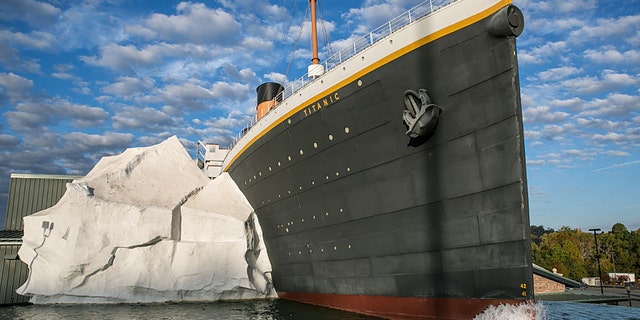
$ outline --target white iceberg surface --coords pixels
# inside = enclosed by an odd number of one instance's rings
[[[105,157],[84,177],[68,184],[66,193],[55,206],[24,218],[24,237],[19,256],[29,267],[29,278],[17,292],[31,297],[32,303],[79,303],[201,301],[275,297],[270,277],[271,267],[261,237],[260,227],[251,207],[229,175],[223,174],[211,181],[196,166],[175,136],[155,146],[129,149],[117,156]]]

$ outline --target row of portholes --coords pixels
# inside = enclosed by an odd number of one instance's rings
[[[247,184],[257,180],[257,179],[263,175],[262,171],[258,171],[258,173],[257,174],[253,174],[253,176],[248,178],[249,179],[245,179],[244,184],[247,185]],[[344,129],[345,134],[349,134],[351,129],[347,126],[345,126]],[[329,142],[334,140],[334,136],[332,134],[328,134],[328,138]],[[317,149],[319,146],[317,142],[313,142],[313,149]],[[292,156],[288,154],[287,159],[288,162],[292,162],[293,160]],[[301,156],[304,155],[304,151],[301,147],[298,152]],[[282,163],[281,161],[277,161],[277,165],[278,167],[282,167]],[[268,166],[268,171],[270,172],[274,171],[272,166]]]
[[[292,227],[295,223],[294,221],[290,221],[285,224],[278,224],[276,225],[276,229],[280,229],[284,228],[284,231],[287,233],[291,232],[290,231],[289,227]],[[337,212],[339,214],[345,213],[343,208],[339,208]],[[324,211],[324,216],[328,217],[332,214],[328,211]],[[317,220],[319,217],[316,215],[312,215],[311,220]],[[305,219],[301,217],[300,222],[301,223],[305,223]]]
[[[340,177],[341,174],[338,170],[334,173],[325,175],[325,180],[328,181],[335,173],[335,177]],[[266,200],[261,201],[261,204],[264,205],[271,202],[271,198],[269,198]],[[315,186],[316,184],[316,180],[311,180],[310,184],[311,186]],[[351,172],[351,168],[348,167],[344,170],[348,173]],[[298,186],[298,190],[301,191],[304,189],[302,185]],[[291,195],[292,193],[291,189],[287,191],[287,195]],[[277,196],[278,200],[282,198],[282,194],[278,194]]]
[[[320,248],[320,252],[323,253],[327,253],[333,251],[337,251],[341,249],[352,249],[352,244],[348,244],[342,248],[336,245],[332,246],[327,246],[326,249],[322,245]],[[288,255],[292,257],[293,254],[302,255],[307,252],[311,254],[314,252],[312,248],[308,245],[306,245],[308,246],[302,249],[298,249],[296,253],[295,249],[292,253],[292,251],[288,251]]]

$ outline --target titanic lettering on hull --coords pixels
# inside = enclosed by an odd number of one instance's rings
[[[320,110],[324,107],[328,107],[336,102],[340,99],[339,93],[337,91],[335,92],[330,94],[308,106],[303,109],[302,111],[306,117]]]

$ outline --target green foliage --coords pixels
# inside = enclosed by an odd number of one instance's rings
[[[598,234],[598,249],[596,251],[594,235],[590,232],[584,232],[579,229],[574,229],[564,226],[560,230],[546,229],[542,226],[532,226],[531,230],[533,263],[549,270],[557,269],[558,273],[577,281],[584,277],[598,277],[597,251],[600,253],[600,263],[604,279],[606,274],[611,272],[624,273],[634,273],[640,277],[640,230],[630,232],[622,223],[615,223],[610,232]]]

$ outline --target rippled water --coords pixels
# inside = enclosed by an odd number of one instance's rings
[[[547,315],[546,319],[553,320],[601,320],[605,319],[636,320],[640,320],[640,308],[634,308],[626,306],[618,306],[578,303],[556,302],[544,302],[543,305]]]
[[[44,320],[63,319],[68,320],[113,319],[125,320],[142,319],[172,320],[183,319],[197,320],[202,319],[237,320],[243,319],[270,320],[292,319],[329,320],[336,319],[355,320],[376,319],[370,317],[283,300],[249,300],[245,301],[197,303],[128,304],[100,305],[35,305],[0,308],[0,320]]]
[[[0,307],[0,320],[40,320],[67,319],[71,320],[110,319],[120,319],[124,320],[141,319],[175,320],[180,319],[204,319],[237,320],[244,319],[267,320],[299,319],[320,320],[362,320],[375,318],[282,300],[252,300],[246,301],[200,303],[127,304],[105,305],[40,305]],[[640,308],[561,302],[546,302],[538,304],[536,309],[541,310],[537,318],[543,320],[598,320],[603,319],[640,320]],[[505,319],[504,313],[497,313],[490,319]]]

